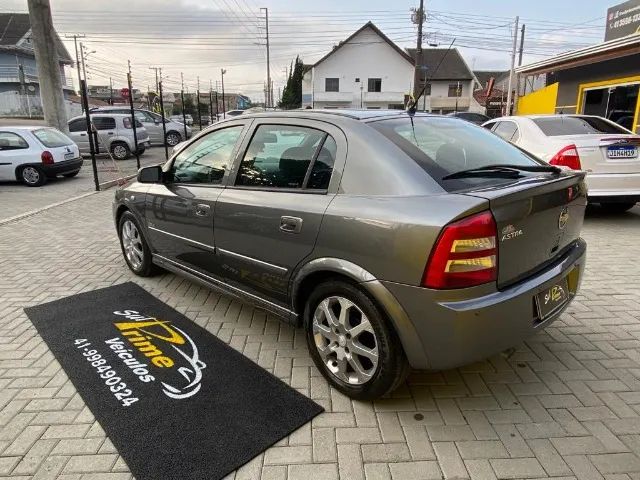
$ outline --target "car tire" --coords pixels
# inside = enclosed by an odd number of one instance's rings
[[[26,165],[28,166],[21,167],[18,172],[18,179],[26,185],[30,187],[39,187],[45,184],[47,180],[47,177],[45,173],[40,167],[32,165]]]
[[[602,209],[609,213],[615,214],[624,213],[632,208],[637,204],[634,202],[627,202],[623,203],[601,203],[600,205]]]
[[[118,222],[118,234],[121,248],[125,261],[132,272],[139,276],[145,277],[154,275],[159,271],[159,267],[152,263],[152,255],[146,239],[136,218],[130,211],[126,211],[121,216]]]
[[[325,282],[316,287],[307,300],[304,311],[304,321],[308,347],[314,363],[331,385],[349,397],[359,400],[368,400],[377,398],[391,392],[404,382],[409,371],[408,363],[396,333],[390,325],[384,313],[365,292],[347,281],[337,279]],[[326,311],[331,311],[333,315],[330,319]],[[357,332],[353,337],[349,332]]]
[[[142,155],[146,151],[146,147],[139,147],[138,150],[138,155]]]
[[[80,170],[79,170],[72,172],[63,174],[64,177],[67,178],[72,178],[78,175],[78,174]]]
[[[122,142],[113,142],[110,147],[111,155],[117,160],[125,160],[129,158],[131,154],[129,147],[126,143]]]
[[[182,138],[180,134],[174,131],[171,131],[166,134],[166,142],[168,146],[173,147],[182,141]]]

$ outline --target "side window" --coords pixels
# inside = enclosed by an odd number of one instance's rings
[[[116,128],[116,120],[112,117],[92,117],[92,122],[97,130],[111,130]]]
[[[309,188],[320,189],[327,188],[335,156],[335,148],[330,142],[326,143],[327,134],[319,130],[305,127],[278,125],[260,125],[256,130],[241,163],[235,185],[274,188],[296,189],[303,187],[312,161],[314,164],[309,175]],[[316,166],[317,159],[321,162]]]
[[[514,122],[508,121],[499,122],[493,132],[505,140],[510,142],[518,139],[518,133],[517,126]]]
[[[4,151],[6,150],[10,150],[25,149],[30,148],[28,144],[20,135],[10,132],[0,132],[0,150]]]
[[[219,184],[221,183],[226,169],[230,168],[234,148],[242,131],[243,126],[234,126],[212,132],[196,141],[181,151],[175,158],[170,170],[169,177],[173,182]]]
[[[85,118],[82,118],[71,121],[69,124],[69,131],[72,132],[85,132],[87,131],[86,120]]]
[[[154,119],[151,115],[146,112],[140,111],[135,111],[135,117],[141,122],[149,122],[153,123]]]
[[[489,130],[491,130],[495,127],[497,122],[491,122],[483,125],[483,127]]]

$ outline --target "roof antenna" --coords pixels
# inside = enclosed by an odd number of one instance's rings
[[[425,91],[426,87],[430,80],[434,77],[442,63],[451,49],[453,45],[457,38],[453,38],[448,48],[440,60],[433,72],[429,78],[425,80],[425,83],[422,89],[416,98],[409,102],[407,106],[407,113],[412,116],[416,113],[418,102],[423,95]]]

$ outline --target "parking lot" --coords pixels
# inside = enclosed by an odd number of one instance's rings
[[[130,479],[129,470],[27,317],[22,308],[77,293],[128,281],[137,283],[287,383],[321,404],[327,411],[250,462],[228,478],[245,479],[365,479],[542,478],[619,479],[640,478],[640,292],[639,206],[624,215],[608,216],[597,209],[590,209],[582,232],[589,245],[587,269],[580,294],[559,321],[518,347],[512,358],[498,356],[452,371],[411,373],[408,382],[390,397],[372,403],[352,401],[330,388],[311,362],[302,332],[253,307],[208,290],[170,273],[146,279],[133,276],[122,259],[111,217],[112,190],[91,195],[0,226],[0,475],[11,478]],[[92,190],[91,170],[85,167],[82,175],[70,181],[59,180],[37,190],[17,185],[2,185],[3,206],[11,205],[12,215]]]

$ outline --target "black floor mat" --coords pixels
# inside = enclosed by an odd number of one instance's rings
[[[218,479],[239,467],[320,413],[322,408],[135,284],[125,283],[25,309],[27,314],[137,479]]]

